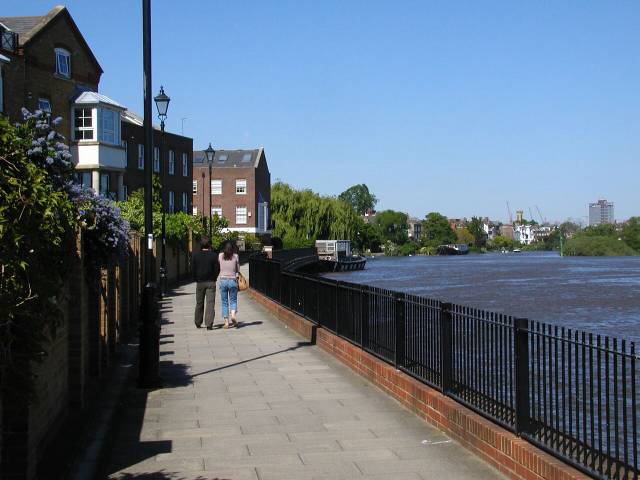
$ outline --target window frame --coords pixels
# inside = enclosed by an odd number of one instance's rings
[[[98,141],[117,146],[120,141],[120,113],[114,110],[107,108],[99,107],[97,108],[98,128],[98,133],[97,137]],[[113,122],[111,129],[105,128],[105,120],[108,119]],[[106,138],[107,134],[111,138]]]
[[[153,172],[158,173],[159,173],[161,168],[160,165],[160,150],[158,146],[154,146],[154,151],[153,149],[154,154],[153,161]]]
[[[175,175],[175,153],[173,150],[169,150],[168,172],[169,175]]]
[[[171,190],[169,191],[168,200],[168,205],[169,213],[175,213],[175,192]]]
[[[193,216],[197,216],[198,214],[198,209],[197,205],[193,204],[195,205],[192,205],[192,214]]]
[[[138,170],[144,170],[144,144],[142,144],[138,143],[138,161],[137,159]]]
[[[79,142],[84,141],[97,141],[96,128],[94,114],[95,109],[91,107],[73,107],[73,134],[74,140]],[[91,138],[85,138],[85,132],[91,132]],[[88,118],[90,120],[88,125],[86,125]],[[78,120],[81,120],[81,125],[78,124]],[[81,115],[77,114],[81,111]],[[86,115],[88,111],[90,115]]]
[[[128,197],[128,189],[127,185],[123,184],[122,187],[122,201],[127,201]]]
[[[236,195],[246,195],[247,193],[247,180],[245,179],[236,179],[235,184],[235,191]]]
[[[51,114],[52,112],[51,104],[50,99],[44,97],[40,97],[39,99],[38,97],[38,109],[46,113]],[[42,103],[44,103],[45,101],[48,106],[48,108],[42,108]]]
[[[235,209],[235,216],[236,214],[235,221],[236,225],[246,225],[248,222],[248,211],[246,206],[236,206]],[[244,214],[240,213],[241,210],[244,210]],[[241,221],[243,215],[245,221]]]
[[[61,77],[69,79],[71,78],[71,53],[67,50],[57,46],[54,50],[55,54],[55,73]],[[66,69],[66,73],[61,71],[60,67],[61,65],[60,59],[64,58],[65,60],[63,63]]]
[[[212,179],[210,182],[210,189],[211,195],[222,195],[222,179]],[[216,187],[214,192],[214,182],[219,182],[219,189]]]
[[[110,177],[109,173],[102,173],[102,171],[99,175],[99,195],[103,196],[108,197],[110,189]],[[106,179],[106,187],[103,192],[103,179]]]
[[[220,205],[213,205],[211,208],[211,217],[215,216],[213,215],[218,215],[219,218],[222,218],[222,206]]]
[[[192,185],[192,194],[197,195],[198,193],[198,182],[197,180],[193,180]]]
[[[187,213],[188,209],[188,196],[187,192],[183,192],[182,195],[182,211],[185,213]]]
[[[182,174],[185,178],[186,177],[188,176],[188,154],[186,153],[182,153]]]

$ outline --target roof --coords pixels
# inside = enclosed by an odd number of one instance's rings
[[[73,101],[74,104],[104,104],[124,110],[125,108],[112,99],[104,95],[97,92],[89,91],[82,91]]]
[[[19,46],[23,47],[35,38],[56,18],[61,14],[66,15],[72,29],[77,36],[81,45],[85,48],[90,58],[95,64],[100,72],[104,72],[96,58],[65,6],[59,5],[52,8],[46,15],[40,16],[0,17],[0,23],[12,31],[18,34]]]
[[[125,109],[122,115],[122,121],[132,124],[140,126],[144,126],[144,118],[139,115],[131,110]],[[153,124],[153,128],[156,130],[160,130],[160,126],[156,124]]]
[[[247,167],[250,166],[256,168],[263,153],[263,147],[251,150],[216,150],[213,158],[212,166],[219,168]],[[193,159],[194,167],[208,165],[206,161],[204,151],[193,151]]]

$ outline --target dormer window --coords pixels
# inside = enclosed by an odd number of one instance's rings
[[[60,48],[55,48],[56,66],[56,74],[57,74],[65,78],[71,78],[70,58],[70,54],[67,50]]]

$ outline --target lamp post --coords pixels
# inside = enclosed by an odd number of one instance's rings
[[[201,193],[202,197],[202,212],[201,210],[202,222],[203,228],[206,228],[206,221],[204,212],[206,211],[205,208],[205,174],[203,170],[202,173],[202,189]]]
[[[155,262],[153,251],[152,182],[153,178],[152,165],[153,132],[152,125],[152,101],[151,90],[152,86],[151,57],[151,0],[142,0],[143,38],[144,113],[144,220],[146,245],[144,247],[144,286],[140,308],[140,317],[142,322],[140,328],[139,361],[139,386],[143,388],[153,387],[159,385],[159,342],[160,330],[156,295],[157,289],[155,282]]]
[[[204,151],[208,165],[209,173],[209,233],[209,239],[212,235],[212,210],[211,201],[212,191],[211,187],[212,175],[212,163],[215,155],[215,151],[212,146],[210,142],[208,148]]]
[[[167,206],[165,198],[166,184],[166,172],[167,168],[164,161],[164,140],[165,122],[170,101],[170,97],[166,95],[161,85],[159,94],[154,99],[158,112],[158,116],[160,120],[161,130],[161,135],[160,154],[162,174],[161,175],[161,195],[162,211],[161,234],[161,262],[160,271],[162,295],[166,295],[167,291],[167,282],[166,253],[165,249],[166,239],[165,216]]]

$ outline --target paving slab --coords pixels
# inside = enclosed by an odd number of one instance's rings
[[[176,289],[163,301],[161,341],[161,372],[163,387],[153,390],[139,390],[132,384],[125,394],[117,420],[113,443],[105,459],[105,472],[100,478],[122,479],[141,478],[167,479],[300,480],[356,479],[363,480],[423,480],[428,478],[497,479],[504,477],[444,434],[429,425],[317,347],[306,343],[245,294],[239,294],[239,329],[195,329],[192,318],[195,301],[195,284],[189,284]],[[219,303],[216,299],[216,323],[220,324]]]

